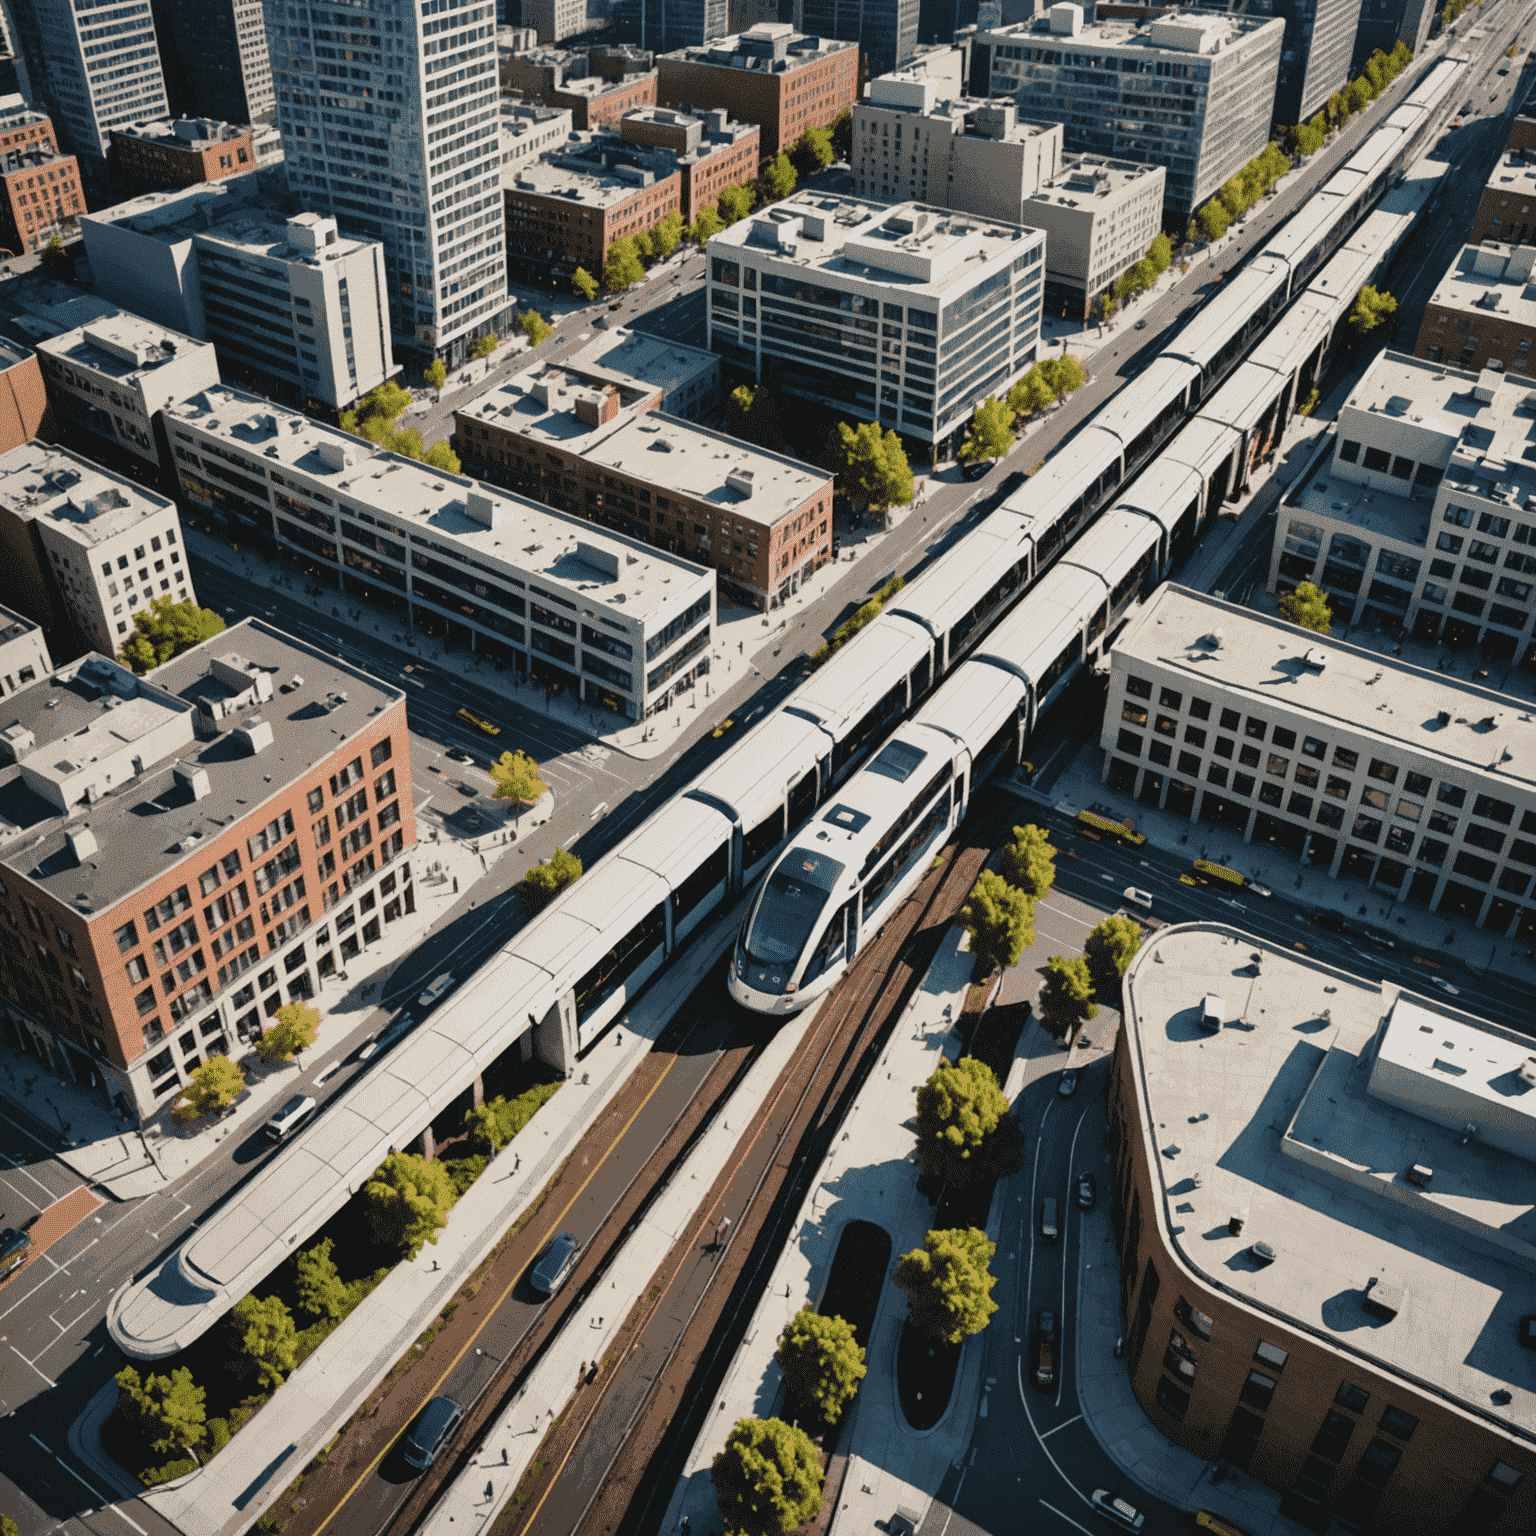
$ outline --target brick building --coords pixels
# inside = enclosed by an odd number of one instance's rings
[[[1114,1224],[1130,1385],[1153,1425],[1172,1442],[1281,1491],[1280,1512],[1310,1530],[1505,1536],[1536,1528],[1536,1356],[1516,1344],[1523,1298],[1529,1295],[1536,1125],[1529,1104],[1530,1038],[1385,982],[1373,982],[1217,924],[1180,924],[1149,937],[1127,971],[1107,1093]]]
[[[1489,240],[1515,245],[1527,243],[1536,229],[1536,151],[1507,151],[1500,158],[1487,182],[1467,238],[1474,245]]]
[[[86,209],[76,157],[60,153],[50,117],[26,107],[19,96],[0,100],[0,179],[4,189],[0,199],[0,244],[16,254],[41,250],[56,236],[64,240],[73,236],[78,218]]]
[[[853,107],[857,98],[859,46],[856,42],[806,36],[784,23],[765,23],[733,36],[658,56],[658,100],[662,106],[681,109],[726,108],[732,116],[761,126],[760,152],[764,161],[793,145],[808,126],[830,128],[842,111]]]
[[[690,114],[667,108],[650,107],[630,111],[620,120],[619,135],[627,143],[671,150],[681,177],[681,206],[684,220],[691,224],[701,208],[713,204],[726,187],[755,181],[759,164],[761,131],[757,124],[732,121],[724,107]]]
[[[502,90],[520,92],[528,101],[571,110],[573,128],[616,127],[623,115],[634,108],[653,105],[657,102],[657,80],[650,53],[625,45],[606,45],[582,49],[538,48],[522,54],[501,56],[499,63]]]
[[[0,337],[0,456],[41,435],[52,435],[47,394],[37,356],[32,349],[4,337]]]
[[[180,118],[136,123],[110,131],[109,164],[117,180],[134,191],[173,190],[253,172],[257,167],[251,127],[201,118]]]
[[[1531,352],[1536,340],[1536,299],[1528,298],[1536,256],[1536,244],[1510,245],[1486,237],[1481,245],[1465,245],[1429,297],[1414,348],[1414,356],[1475,372],[1487,367],[1528,374],[1532,371]],[[1529,215],[1515,215],[1523,223]]]
[[[400,690],[257,621],[248,619],[140,679],[101,655],[89,655],[12,696],[0,747],[9,788],[0,821],[0,1010],[7,1039],[50,1069],[97,1089],[125,1115],[145,1119],[174,1102],[193,1068],[213,1054],[239,1056],[283,1003],[314,997],[324,981],[414,905],[408,854],[415,843],[405,702]]]

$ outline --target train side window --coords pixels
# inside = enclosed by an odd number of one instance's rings
[[[800,782],[794,787],[789,796],[789,818],[791,827],[800,825],[815,809],[819,784],[819,774],[817,769],[813,768],[801,778]]]
[[[998,765],[1006,751],[1011,766],[1017,762],[1017,720],[1011,716],[986,744],[979,755],[973,770],[972,784],[981,783]]]
[[[578,1021],[583,1020],[600,1006],[643,963],[662,945],[665,934],[664,907],[659,903],[611,948],[575,985],[575,998]]]
[[[728,847],[723,843],[690,875],[680,884],[671,896],[674,920],[680,921],[691,913],[710,892],[725,881],[728,867]]]
[[[910,698],[914,702],[928,690],[932,680],[932,654],[924,656],[920,663],[912,670],[909,680]]]
[[[845,953],[847,922],[852,903],[851,898],[831,918],[808,962],[801,985],[811,982],[820,976],[831,966],[840,962]]]
[[[834,750],[834,771],[840,771],[854,760],[886,722],[900,714],[907,704],[907,682],[904,678],[886,693],[856,724]],[[926,658],[922,668],[914,670],[914,680],[919,670],[926,670],[928,664]]]
[[[743,845],[743,868],[750,868],[770,852],[784,835],[784,809],[778,806],[768,817],[745,835]]]

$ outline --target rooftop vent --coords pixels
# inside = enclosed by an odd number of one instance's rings
[[[1310,670],[1320,673],[1326,670],[1329,659],[1329,653],[1324,649],[1317,647],[1311,647],[1304,653],[1303,664]]]
[[[77,864],[83,864],[97,853],[99,844],[95,835],[88,825],[66,833],[66,840],[71,853]]]
[[[1410,1166],[1405,1176],[1410,1183],[1421,1188],[1428,1188],[1433,1178],[1433,1168],[1417,1163]]]
[[[1522,1061],[1518,1069],[1518,1074],[1522,1082],[1529,1086],[1536,1086],[1536,1055],[1528,1055]]]
[[[1387,1278],[1377,1278],[1368,1287],[1362,1301],[1365,1310],[1388,1320],[1395,1318],[1403,1306],[1406,1299],[1406,1291],[1401,1283]]]
[[[208,797],[211,792],[208,774],[206,768],[193,764],[176,763],[173,771],[175,779],[190,790],[194,801]]]
[[[252,715],[234,734],[245,744],[251,755],[257,755],[272,744],[274,738],[271,723],[259,715]]]

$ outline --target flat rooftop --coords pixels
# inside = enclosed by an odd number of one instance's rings
[[[561,154],[555,159],[545,157],[537,161],[513,166],[502,182],[503,192],[519,192],[560,199],[576,206],[606,210],[638,195],[655,184],[626,178],[614,172],[590,168]],[[674,166],[668,174],[678,174]]]
[[[618,384],[619,416],[606,422],[582,420],[577,413],[579,403],[595,407],[601,389],[575,376],[574,359],[570,370],[544,361],[514,376],[472,401],[457,408],[456,414],[553,446],[561,446],[584,456],[628,417],[648,409],[658,387]]]
[[[111,133],[153,144],[165,149],[188,153],[199,153],[220,143],[249,135],[252,131],[251,125],[234,124],[209,118],[178,118],[142,121],[112,128]]]
[[[1536,718],[1518,698],[1355,646],[1169,583],[1160,588],[1129,624],[1113,648],[1117,657],[1155,661],[1187,674],[1190,690],[1217,688],[1251,699],[1254,713],[1268,718],[1280,707],[1377,740],[1383,757],[1394,762],[1405,749],[1461,766],[1467,773],[1486,778],[1497,764],[1497,781],[1528,794],[1536,792]],[[1322,667],[1307,663],[1308,653],[1326,658]]]
[[[40,626],[27,617],[0,604],[0,645],[6,644],[26,633],[37,630]]]
[[[586,463],[618,469],[706,503],[749,514],[755,521],[771,525],[798,509],[819,490],[829,487],[831,476],[797,460],[763,450],[726,435],[655,411],[632,419],[583,453]]]
[[[1508,1069],[1532,1044],[1514,1032],[1366,977],[1350,975],[1214,923],[1166,927],[1146,940],[1126,976],[1126,1027],[1145,1123],[1153,1128],[1147,1158],[1162,1199],[1156,1215],[1174,1250],[1209,1283],[1288,1322],[1350,1358],[1367,1361],[1514,1433],[1536,1433],[1536,1355],[1516,1347],[1517,1318],[1529,1309],[1536,1259],[1536,1182],[1526,1158],[1448,1128],[1381,1092],[1377,1038],[1432,1041],[1451,1073],[1428,1068],[1448,1082],[1477,1080],[1503,1104],[1522,1104],[1536,1094]],[[1213,1036],[1199,1028],[1200,1000],[1212,992],[1224,1001],[1227,1024]],[[1263,1267],[1247,1251],[1257,1239],[1271,1243],[1279,1257]],[[1433,1171],[1424,1188],[1407,1177],[1415,1164]],[[1229,1235],[1229,1217],[1245,1215],[1241,1236]]]
[[[1531,272],[1536,260],[1536,246],[1514,247],[1487,239],[1480,245],[1465,245],[1431,294],[1429,304],[1466,312],[1476,311],[1520,327],[1536,327],[1536,285]]]
[[[569,372],[622,385],[631,383],[644,388],[669,391],[697,377],[713,375],[719,368],[719,355],[652,334],[624,329],[599,337],[579,352],[570,355],[562,366]]]
[[[1108,19],[1084,23],[1077,35],[1053,32],[1049,15],[999,28],[986,29],[977,33],[977,41],[1042,42],[1053,38],[1056,46],[1101,50],[1146,52],[1170,58],[1213,55],[1271,24],[1277,18],[1205,11],[1171,11],[1151,21]]]
[[[821,59],[832,53],[858,47],[858,42],[799,33],[786,23],[761,23],[745,31],[670,52],[658,57],[720,67],[781,73]],[[783,55],[774,59],[774,52],[779,52]]]
[[[0,748],[0,862],[42,885],[85,916],[109,908],[180,862],[241,817],[260,817],[260,808],[372,722],[379,709],[403,698],[402,691],[254,618],[233,626],[140,679],[107,657],[88,655],[6,698],[4,736],[23,745],[19,761],[3,761],[14,749]],[[259,673],[270,685],[270,694],[227,712],[212,739],[199,739],[194,728],[201,701],[222,704],[255,689],[235,686],[242,667],[253,685]],[[94,803],[61,811],[45,791],[52,782],[68,783],[95,774],[101,791]],[[258,717],[271,728],[271,742],[254,754],[238,732]],[[115,757],[143,756],[143,771],[109,776]],[[97,850],[79,858],[68,840],[88,828]],[[206,794],[196,798],[190,775],[206,774]]]
[[[563,79],[552,89],[563,94],[583,96],[593,98],[632,86],[637,82],[655,74],[655,69],[627,73],[620,77],[608,78],[597,75],[590,75],[572,79]]]
[[[33,440],[0,456],[0,505],[20,520],[51,524],[80,544],[95,545],[132,529],[148,514],[161,511],[172,505],[167,499],[64,448]]]
[[[1085,154],[1063,156],[1062,169],[1058,176],[1024,200],[1024,205],[1039,204],[1068,208],[1077,208],[1115,201],[1136,184],[1166,178],[1166,169],[1161,166]]]
[[[1529,151],[1506,151],[1501,155],[1485,185],[1485,190],[1515,199],[1536,197],[1536,159],[1532,159]]]
[[[157,368],[202,348],[212,354],[212,344],[169,330],[156,322],[121,310],[37,343],[39,351],[62,361],[72,362],[95,373],[147,389]]]

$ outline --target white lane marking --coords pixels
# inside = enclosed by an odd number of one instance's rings
[[[21,1359],[52,1388],[57,1388],[57,1383],[49,1377],[44,1372],[12,1345],[13,1352]]]
[[[1064,1429],[1082,1420],[1083,1415],[1080,1413],[1072,1418],[1062,1423],[1043,1433],[1042,1439],[1048,1438],[1056,1433],[1060,1430]]]
[[[1084,1536],[1098,1536],[1097,1532],[1092,1531],[1045,1500],[1040,1498],[1039,1503],[1070,1525],[1084,1533]]]
[[[1067,1320],[1068,1293],[1066,1287],[1066,1276],[1069,1222],[1073,1201],[1063,1197],[1062,1240],[1062,1268],[1061,1291],[1062,1321],[1060,1331],[1061,1345],[1060,1352],[1064,1354]],[[1071,1190],[1072,1180],[1071,1169],[1075,1164],[1075,1152],[1078,1136],[1087,1113],[1085,1104],[1075,1128],[1070,1146],[1067,1169],[1068,1173],[1067,1191]],[[1058,1361],[1058,1389],[1055,1405],[1058,1410],[1061,1405],[1064,1382],[1064,1374]]]
[[[55,1453],[34,1435],[30,1437],[55,1459],[61,1467],[85,1487],[98,1502],[103,1509],[109,1509],[113,1512],[141,1536],[148,1536],[147,1532],[95,1488],[56,1453]]]

